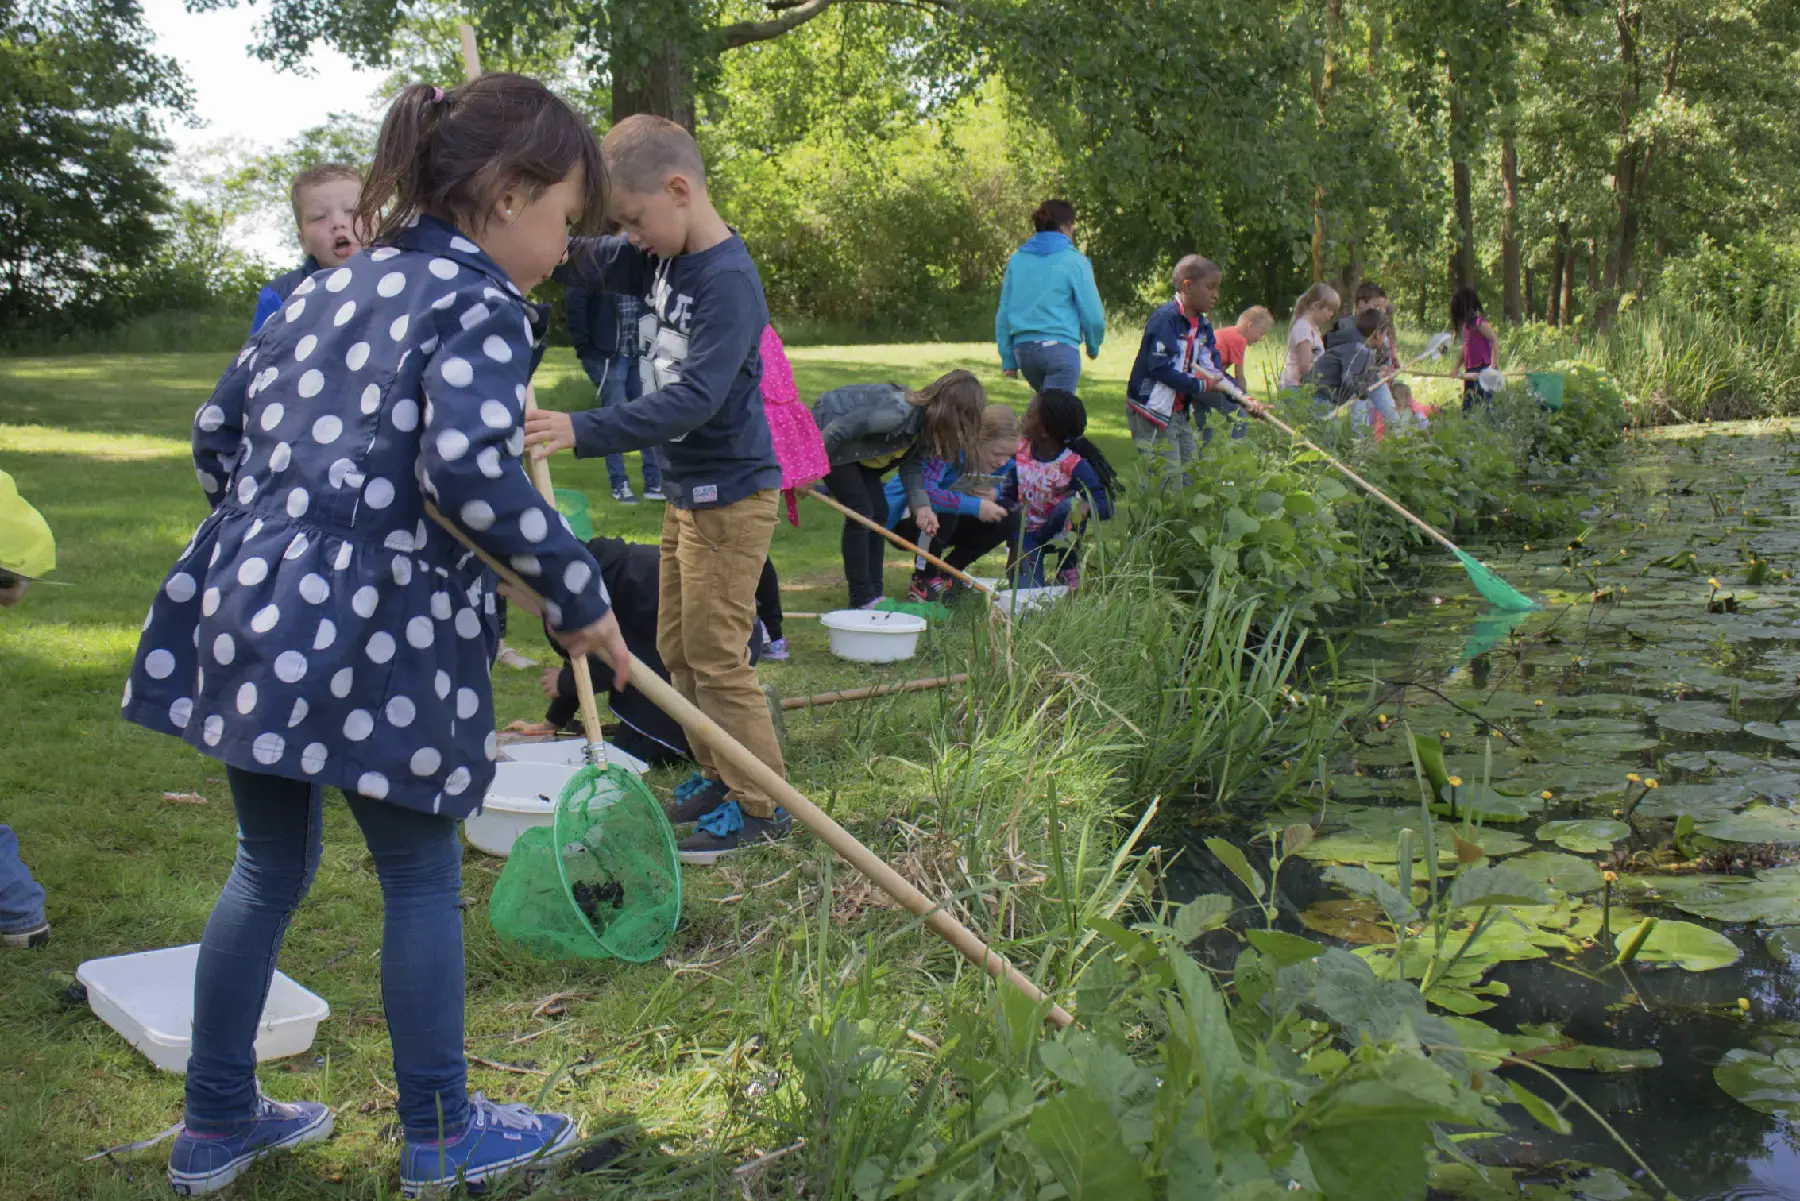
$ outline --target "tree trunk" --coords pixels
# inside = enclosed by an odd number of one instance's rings
[[[1524,287],[1524,314],[1527,320],[1536,320],[1538,316],[1538,309],[1536,295],[1536,268],[1528,263],[1523,269]]]
[[[1641,74],[1637,41],[1641,28],[1641,12],[1633,7],[1632,0],[1618,0],[1614,16],[1619,60],[1623,73],[1618,102],[1617,120],[1619,141],[1613,168],[1614,232],[1607,251],[1601,283],[1603,292],[1595,312],[1596,328],[1604,329],[1618,310],[1620,286],[1631,271],[1638,230],[1638,174],[1642,145],[1631,133],[1641,98]]]
[[[1565,284],[1565,274],[1568,270],[1570,254],[1567,222],[1559,222],[1553,248],[1552,261],[1547,302],[1547,324],[1559,328],[1563,323],[1563,295]]]
[[[696,119],[692,62],[669,28],[681,22],[680,8],[688,7],[690,0],[609,0],[611,37],[608,53],[611,73],[611,113],[614,124],[629,116],[646,113],[670,119],[693,131]]]
[[[1340,274],[1339,287],[1340,297],[1346,306],[1352,305],[1356,289],[1361,285],[1363,274],[1363,262],[1361,257],[1359,241],[1352,239],[1348,247],[1348,257]]]
[[[1325,229],[1323,212],[1325,193],[1324,185],[1316,185],[1313,200],[1313,221],[1311,245],[1312,275],[1313,282],[1324,282]]]
[[[1501,232],[1503,283],[1503,308],[1505,319],[1509,324],[1518,324],[1522,319],[1520,288],[1521,250],[1517,222],[1517,204],[1518,182],[1517,158],[1513,132],[1509,128],[1503,131],[1501,161],[1503,192]]]
[[[1462,105],[1457,95],[1458,82],[1453,71],[1449,75],[1450,100],[1449,114],[1455,244],[1449,272],[1452,288],[1474,285],[1475,279],[1475,261],[1471,179],[1462,127]]]

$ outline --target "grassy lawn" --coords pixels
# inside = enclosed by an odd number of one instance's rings
[[[161,1150],[82,1164],[84,1154],[146,1136],[179,1119],[182,1081],[159,1072],[66,993],[83,959],[196,941],[230,864],[235,829],[220,766],[178,743],[122,722],[117,700],[148,600],[205,510],[188,461],[189,420],[223,366],[223,355],[196,354],[0,360],[0,461],[57,532],[61,588],[42,587],[1,617],[0,817],[18,831],[26,859],[47,888],[55,938],[46,950],[0,954],[0,1197],[119,1198],[163,1195]],[[757,1034],[828,998],[796,977],[800,949],[817,962],[868,937],[905,950],[892,995],[906,997],[960,969],[915,928],[828,870],[824,848],[803,837],[724,868],[689,872],[684,925],[660,961],[645,965],[536,963],[494,939],[484,905],[501,864],[471,851],[466,858],[469,1051],[504,1067],[472,1066],[472,1085],[499,1099],[549,1102],[583,1116],[590,1133],[621,1125],[642,1127],[633,1180],[582,1182],[582,1195],[739,1195],[729,1169],[769,1146],[770,1126],[748,1120],[745,1083],[767,1071]],[[264,1068],[265,1085],[276,1098],[323,1099],[341,1108],[337,1135],[327,1147],[251,1174],[239,1197],[380,1197],[396,1193],[391,1068],[378,991],[380,899],[371,863],[345,807],[331,800],[323,868],[286,941],[281,967],[333,1006],[311,1054]],[[930,789],[925,721],[958,697],[940,693],[789,715],[790,769],[796,784],[878,847]],[[1026,386],[1001,378],[990,345],[797,348],[792,357],[803,396],[846,382],[889,379],[916,386],[955,366],[977,371],[996,398],[1023,407]],[[832,660],[816,622],[791,621],[792,662],[765,667],[763,679],[788,696],[957,670],[949,638],[896,668],[859,667]],[[837,520],[803,505],[802,527],[780,526],[773,551],[788,608],[818,611],[843,604]],[[1136,338],[1115,335],[1085,386],[1096,436],[1121,465],[1130,456],[1121,398]],[[555,462],[558,484],[588,493],[599,529],[643,542],[657,537],[661,505],[614,506],[599,460]],[[592,394],[569,352],[555,351],[538,376],[546,405],[578,408]],[[495,681],[499,723],[542,716],[535,672],[500,670]],[[514,646],[547,655],[528,626],[515,626]],[[905,562],[889,559],[889,594],[903,591]],[[165,793],[198,793],[206,803],[169,802]]]

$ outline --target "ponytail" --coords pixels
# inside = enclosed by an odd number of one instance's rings
[[[518,189],[528,200],[579,170],[583,196],[580,232],[598,230],[604,218],[607,181],[599,144],[583,118],[540,82],[521,75],[493,72],[450,90],[422,84],[407,85],[393,101],[381,126],[370,170],[355,214],[361,227],[373,230],[372,242],[385,242],[424,213],[439,217],[472,234],[484,228],[494,203],[508,189]]]
[[[1101,451],[1085,434],[1087,416],[1084,404],[1076,394],[1062,389],[1047,389],[1037,394],[1033,402],[1038,412],[1038,421],[1045,434],[1058,443],[1071,450],[1092,466],[1100,479],[1103,490],[1110,494],[1114,489],[1118,474]]]
[[[1293,313],[1293,320],[1299,320],[1307,310],[1329,304],[1334,310],[1341,304],[1338,292],[1329,284],[1319,282],[1313,284],[1297,299]]]

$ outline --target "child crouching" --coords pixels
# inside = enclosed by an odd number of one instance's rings
[[[1023,423],[1023,438],[1011,463],[1007,466],[1000,497],[1002,504],[1015,500],[1024,514],[1016,576],[1018,587],[1039,587],[1045,585],[1045,556],[1052,553],[1050,544],[1066,533],[1076,537],[1083,531],[1089,506],[1100,520],[1111,519],[1116,473],[1097,446],[1085,437],[1087,417],[1083,403],[1074,393],[1048,389],[1034,396]],[[1057,581],[1074,591],[1080,584],[1077,548],[1072,545],[1057,555]]]

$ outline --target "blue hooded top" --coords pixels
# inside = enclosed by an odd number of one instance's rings
[[[1105,336],[1105,313],[1094,280],[1091,264],[1066,235],[1056,230],[1036,233],[1014,252],[1005,271],[995,322],[995,335],[1003,370],[1015,370],[1014,346],[1019,342],[1056,341],[1076,348],[1085,343],[1090,357],[1097,355]]]

